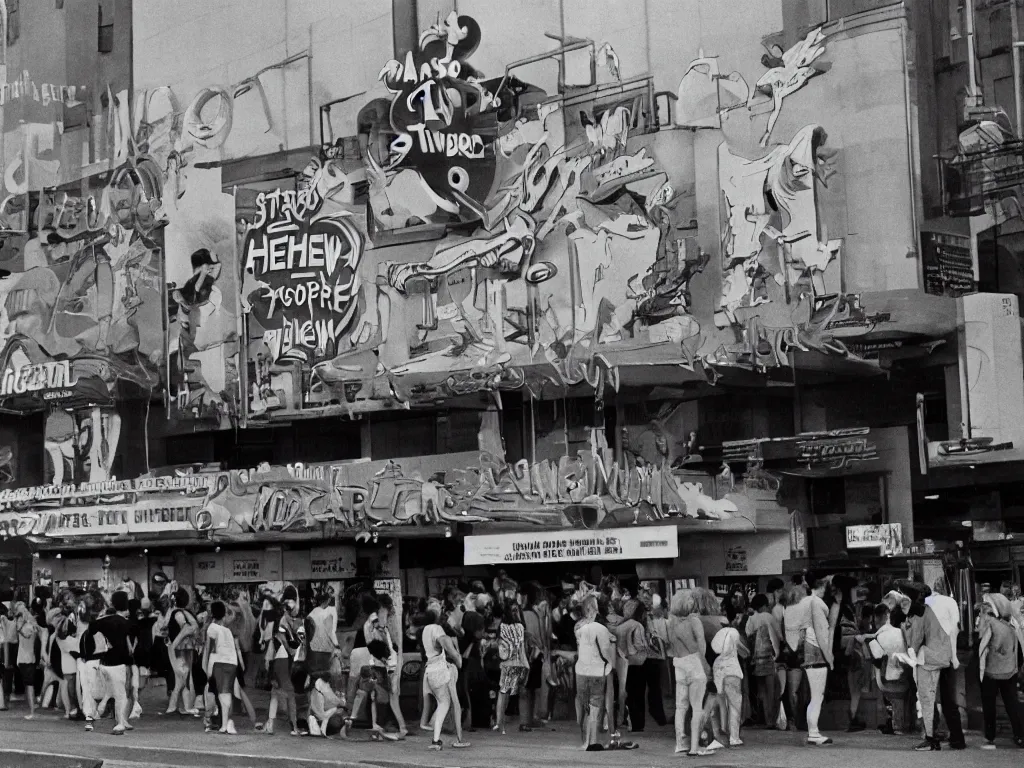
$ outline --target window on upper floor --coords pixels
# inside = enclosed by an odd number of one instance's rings
[[[11,45],[15,43],[19,37],[20,33],[20,0],[5,0],[7,7],[7,15],[8,15],[6,32],[7,44]]]
[[[97,49],[99,53],[112,53],[114,46],[114,16],[113,3],[109,1],[99,3],[98,16],[98,32]]]

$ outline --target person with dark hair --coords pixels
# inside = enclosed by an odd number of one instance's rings
[[[505,606],[499,631],[499,656],[501,660],[501,676],[494,729],[505,735],[506,712],[509,698],[519,695],[528,677],[529,666],[522,612],[518,605],[513,602]],[[520,728],[526,725],[520,710]]]
[[[543,590],[536,581],[523,583],[519,590],[520,602],[523,612],[527,654],[529,669],[524,692],[519,695],[522,724],[519,730],[528,731],[544,725],[535,719],[538,696],[543,683],[543,670],[550,653],[550,620],[541,604],[543,600]]]
[[[99,667],[101,679],[105,682],[108,692],[114,699],[116,725],[111,732],[115,735],[121,735],[134,728],[129,723],[129,672],[132,662],[132,648],[135,642],[130,633],[130,624],[128,620],[129,599],[127,593],[115,592],[111,597],[111,607],[113,612],[101,617],[90,624],[88,632],[99,655]]]
[[[823,702],[828,673],[834,663],[833,655],[830,639],[829,610],[824,601],[824,597],[829,585],[826,579],[808,576],[812,592],[801,603],[802,610],[800,623],[791,629],[804,632],[803,657],[802,665],[809,684],[811,697],[807,707],[808,744],[821,746],[831,744],[833,740],[821,734],[818,723]]]
[[[267,646],[265,661],[271,682],[271,700],[264,734],[273,735],[278,710],[283,705],[290,723],[292,736],[299,736],[297,701],[292,676],[292,660],[299,647],[298,623],[295,614],[299,608],[294,598],[286,599],[280,603],[268,596],[264,599],[264,609],[260,616],[261,637],[265,637]]]
[[[188,609],[190,598],[188,591],[183,588],[179,588],[171,593],[166,619],[168,636],[168,658],[174,672],[174,687],[171,692],[165,714],[178,714],[199,717],[199,711],[193,708],[194,698],[202,691],[193,687],[191,674],[195,660],[196,640],[199,630],[199,624],[196,618]],[[181,710],[177,709],[179,697],[181,698]]]
[[[646,702],[647,680],[642,667],[648,659],[650,643],[645,625],[646,611],[642,602],[632,599],[624,604],[622,608],[623,621],[615,630],[619,650],[625,653],[625,658],[628,668],[625,685],[626,695],[626,706],[630,723],[630,731],[634,733],[643,732],[646,722]]]
[[[17,667],[24,686],[29,707],[29,714],[24,718],[31,721],[34,717],[36,704],[35,695],[35,675],[39,660],[36,647],[40,638],[40,629],[36,620],[29,608],[24,602],[19,602],[14,605],[15,625],[18,640],[17,653]]]
[[[433,735],[430,750],[442,750],[441,736],[444,723],[450,709],[453,710],[456,738],[453,747],[464,748],[470,745],[463,740],[461,711],[457,696],[453,696],[452,671],[462,666],[462,656],[458,651],[454,637],[449,637],[441,623],[443,615],[438,604],[433,604],[428,610],[424,618],[426,622],[422,632],[422,643],[425,660],[425,679],[430,692],[437,702],[437,709],[433,717]]]
[[[746,633],[753,651],[753,675],[755,683],[755,691],[759,698],[766,729],[775,729],[779,716],[780,696],[777,683],[776,660],[781,656],[781,629],[772,612],[769,598],[763,594],[757,594],[750,603],[754,614],[746,623]]]
[[[313,677],[309,693],[309,713],[307,719],[310,735],[328,738],[341,734],[344,726],[344,713],[345,699],[333,689],[330,673],[322,673]]]
[[[227,612],[225,604],[221,601],[214,601],[209,608],[212,621],[207,629],[206,641],[204,651],[203,667],[211,684],[211,692],[215,694],[220,705],[221,719],[220,733],[233,735],[237,733],[234,723],[231,718],[234,688],[238,667],[243,664],[241,651],[237,639],[225,623]]]
[[[890,735],[903,735],[906,721],[907,696],[910,686],[909,676],[906,669],[896,658],[897,654],[906,654],[907,648],[902,630],[895,620],[902,624],[902,611],[898,609],[891,611],[887,605],[880,603],[873,609],[875,629],[874,635],[868,634],[858,635],[857,640],[866,645],[867,652],[875,668],[876,681],[886,707],[888,722],[878,727],[882,733]]]

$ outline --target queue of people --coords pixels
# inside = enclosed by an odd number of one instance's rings
[[[920,727],[924,737],[917,750],[966,748],[955,692],[960,608],[941,588],[900,581],[873,603],[870,589],[842,576],[822,577],[807,573],[787,584],[775,578],[765,594],[749,595],[735,589],[722,601],[705,588],[677,590],[669,602],[641,587],[633,594],[612,577],[595,586],[574,577],[549,590],[532,581],[521,585],[501,574],[488,589],[478,581],[423,602],[405,617],[402,637],[392,636],[395,607],[387,594],[360,595],[354,645],[343,665],[335,595],[328,590],[314,596],[306,612],[293,585],[251,607],[244,594],[231,601],[206,601],[171,582],[162,592],[142,599],[122,591],[48,594],[40,589],[31,603],[17,602],[0,613],[4,670],[0,709],[9,708],[15,674],[23,683],[28,719],[53,702],[90,732],[109,711],[116,736],[128,733],[142,713],[140,693],[150,675],[164,676],[168,698],[160,715],[202,719],[206,732],[236,735],[236,701],[255,731],[273,735],[282,719],[291,735],[347,739],[364,711],[371,741],[398,741],[410,735],[400,702],[399,651],[417,651],[423,662],[419,729],[430,733],[430,749],[442,750],[445,730],[454,731],[453,749],[470,747],[465,734],[488,728],[507,736],[511,716],[519,734],[548,726],[560,701],[575,712],[582,751],[633,750],[649,719],[667,726],[662,679],[675,681],[675,753],[696,756],[744,746],[742,729],[805,730],[807,744],[824,747],[834,740],[820,729],[820,716],[830,682],[843,675],[850,695],[849,732],[867,728],[859,713],[861,694],[873,681],[884,698],[887,718],[880,731],[899,736]],[[977,618],[979,669],[985,724],[983,749],[995,749],[997,698],[1003,701],[1017,746],[1024,746],[1024,729],[1016,698],[1024,624],[1018,599],[997,593],[984,595]],[[260,719],[246,691],[247,679],[271,692],[267,718]]]

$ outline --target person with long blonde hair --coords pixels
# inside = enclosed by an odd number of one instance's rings
[[[688,756],[702,756],[709,753],[700,747],[701,723],[704,698],[708,682],[706,654],[706,642],[703,627],[696,611],[696,603],[692,590],[681,590],[673,596],[668,624],[668,637],[669,653],[673,660],[676,684],[675,705],[675,753],[687,752]],[[690,743],[688,751],[684,745],[686,717],[690,713]]]

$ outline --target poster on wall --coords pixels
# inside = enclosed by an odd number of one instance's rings
[[[181,196],[167,204],[168,223],[164,232],[166,255],[165,271],[167,311],[167,377],[169,430],[222,429],[230,427],[240,417],[239,366],[239,309],[240,275],[236,255],[235,209],[233,196],[222,192],[220,169],[189,169],[187,186]]]

